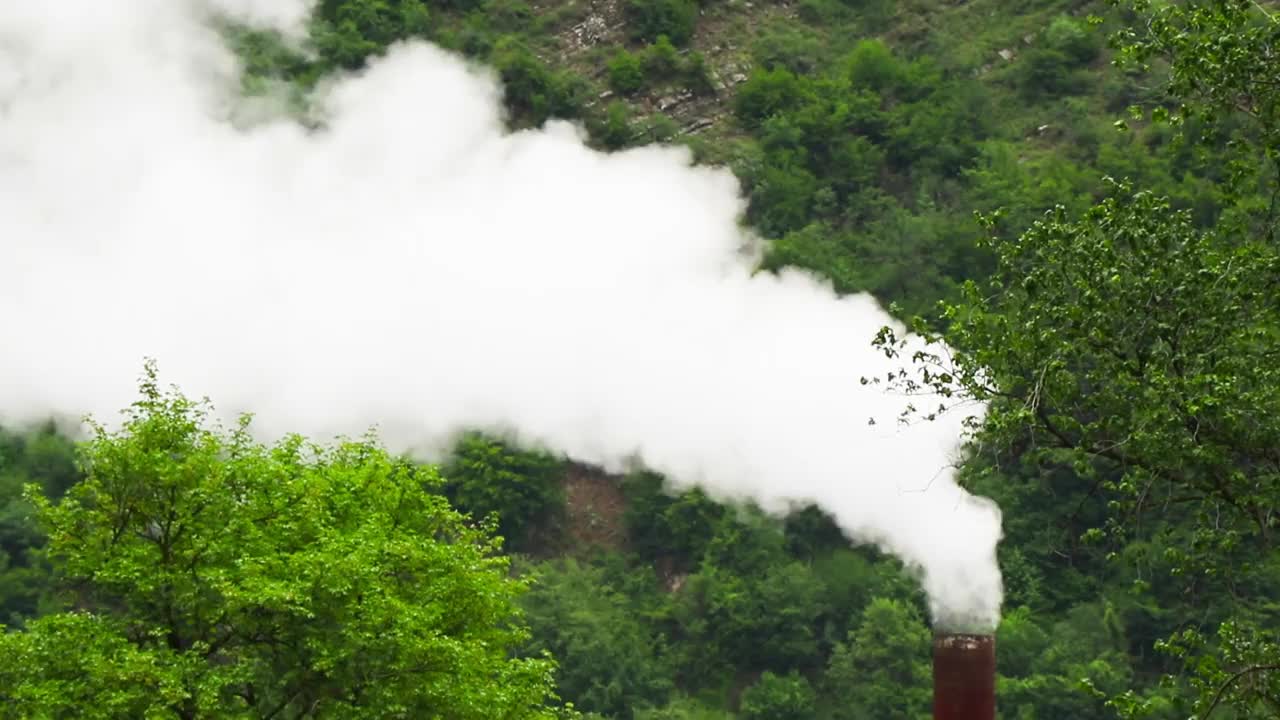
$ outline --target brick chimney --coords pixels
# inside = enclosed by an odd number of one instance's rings
[[[934,636],[933,653],[934,702],[933,711],[934,720],[995,720],[995,637],[990,635],[939,633]]]

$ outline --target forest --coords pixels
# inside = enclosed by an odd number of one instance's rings
[[[1007,591],[997,636],[999,717],[1009,720],[1280,718],[1280,243],[1276,212],[1280,181],[1280,6],[1264,0],[959,0],[318,0],[302,51],[273,34],[227,22],[220,31],[243,61],[243,93],[289,92],[304,113],[307,91],[334,73],[355,71],[401,39],[425,39],[495,69],[512,130],[558,118],[578,122],[601,152],[666,142],[687,146],[698,163],[731,167],[748,197],[744,224],[769,242],[760,272],[799,266],[828,278],[839,293],[870,292],[913,331],[954,348],[948,356],[906,352],[892,329],[865,339],[902,367],[878,383],[935,398],[977,397],[990,408],[969,435],[960,483],[1000,504],[1005,522],[998,556]],[[148,364],[125,427],[71,440],[56,423],[0,429],[0,718],[246,717],[605,718],[624,720],[922,720],[931,716],[930,615],[916,574],[889,555],[849,541],[821,507],[798,507],[784,517],[716,498],[643,469],[619,475],[481,431],[464,433],[437,467],[387,453],[374,436],[326,447],[295,436],[264,445],[242,425],[214,428],[206,405],[169,390]]]

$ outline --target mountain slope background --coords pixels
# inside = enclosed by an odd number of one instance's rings
[[[1106,36],[1132,18],[1105,3],[1053,1],[914,2],[618,0],[595,2],[320,0],[306,48],[290,48],[277,36],[228,25],[224,32],[245,60],[246,93],[291,92],[305,115],[304,91],[332,72],[352,71],[400,39],[424,38],[491,66],[503,79],[511,127],[537,126],[554,117],[580,122],[600,149],[617,150],[653,142],[684,143],[700,162],[732,167],[750,201],[744,224],[770,241],[763,271],[794,265],[821,273],[841,292],[870,292],[903,317],[924,314],[994,268],[972,213],[1006,210],[995,232],[1013,238],[1056,204],[1078,213],[1106,195],[1106,177],[1125,178],[1165,196],[1207,228],[1229,208],[1218,187],[1226,169],[1164,127],[1126,118],[1127,107],[1155,101],[1161,77],[1112,68]],[[451,502],[477,517],[494,514],[517,572],[535,580],[523,603],[533,634],[523,653],[551,652],[562,697],[593,717],[649,719],[928,718],[930,632],[918,583],[894,559],[849,543],[818,507],[799,508],[784,518],[716,501],[698,490],[674,492],[662,477],[639,470],[623,478],[499,438],[473,434],[461,438],[442,470]],[[963,472],[968,488],[997,500],[1006,514],[1001,559],[1007,588],[1005,618],[999,630],[1000,714],[1006,719],[1115,717],[1105,699],[1133,690],[1151,718],[1186,718],[1193,697],[1187,683],[1159,681],[1183,671],[1176,659],[1156,650],[1157,641],[1182,628],[1209,628],[1238,609],[1238,595],[1280,597],[1280,561],[1271,555],[1233,573],[1232,582],[1188,581],[1173,574],[1168,552],[1191,522],[1175,514],[1118,542],[1087,542],[1108,508],[1070,468],[977,450]],[[4,622],[18,626],[60,604],[20,488],[31,481],[56,498],[77,478],[72,446],[51,427],[0,434],[0,605]],[[1254,615],[1263,626],[1278,630],[1276,606]]]

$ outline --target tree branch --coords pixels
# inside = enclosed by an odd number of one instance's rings
[[[1274,664],[1270,665],[1254,665],[1239,671],[1234,674],[1223,683],[1217,691],[1212,701],[1202,717],[1206,720],[1210,716],[1223,699],[1227,690],[1242,678],[1248,675],[1260,672],[1267,672],[1280,670],[1280,664]]]

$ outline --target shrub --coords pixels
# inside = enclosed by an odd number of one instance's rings
[[[383,52],[390,43],[409,37],[425,37],[429,30],[428,13],[425,5],[415,0],[332,0],[322,3],[316,10],[313,40],[323,59],[331,65],[351,69],[362,67],[368,57]]]
[[[786,676],[779,676],[766,671],[756,683],[744,691],[741,700],[740,717],[744,720],[805,720],[814,717],[816,694],[806,679],[794,671]]]
[[[1019,83],[1022,94],[1029,99],[1050,98],[1077,92],[1081,89],[1083,78],[1077,73],[1072,71],[1072,60],[1061,51],[1048,48],[1033,48],[1024,55],[1021,61],[1019,77]]]
[[[1102,49],[1102,40],[1099,34],[1080,22],[1068,16],[1063,15],[1056,18],[1042,33],[1046,46],[1063,54],[1075,66],[1084,65],[1096,59]]]
[[[511,115],[511,123],[516,126],[539,126],[549,117],[573,118],[578,116],[582,110],[584,92],[581,79],[567,72],[558,73],[551,70],[527,48],[512,38],[502,38],[494,48],[490,62],[497,68],[503,83],[505,103]]]
[[[612,150],[621,149],[629,144],[633,135],[630,119],[630,111],[626,103],[619,101],[614,101],[607,106],[604,119],[594,130],[595,138],[607,149]]]
[[[645,130],[648,137],[651,141],[658,142],[665,142],[671,140],[679,133],[680,129],[679,125],[667,115],[660,113],[656,113],[648,119]]]
[[[860,41],[845,59],[847,76],[855,87],[870,89],[882,93],[895,87],[902,81],[904,74],[902,63],[895,57],[890,49],[879,40],[872,39]]]
[[[665,34],[676,45],[684,45],[688,43],[694,31],[698,14],[697,4],[692,0],[628,0],[624,12],[633,39],[640,41],[653,41]]]
[[[641,61],[637,56],[624,50],[620,50],[616,55],[607,62],[608,80],[610,88],[621,94],[630,95],[640,90],[644,83],[644,73]]]
[[[534,13],[531,7],[521,0],[488,0],[480,11],[474,12],[471,16],[480,15],[489,28],[504,33],[514,33],[519,32],[527,28],[534,18]]]
[[[766,68],[783,67],[797,74],[811,73],[820,68],[829,55],[822,41],[815,34],[786,25],[775,25],[764,30],[752,45],[752,57],[756,64]]]
[[[756,69],[749,79],[739,88],[734,105],[735,114],[743,124],[752,127],[758,126],[762,121],[784,109],[798,104],[807,93],[807,87],[803,80],[785,68]]]
[[[671,79],[679,74],[681,64],[679,54],[667,35],[660,35],[653,44],[644,51],[643,63],[645,72],[651,80],[658,81]]]
[[[686,87],[697,95],[715,95],[715,88],[712,82],[711,73],[702,54],[698,52],[691,52],[686,57],[680,72]]]
[[[797,15],[804,21],[813,25],[820,26],[846,22],[850,19],[850,10],[841,0],[800,0],[797,7]]]

